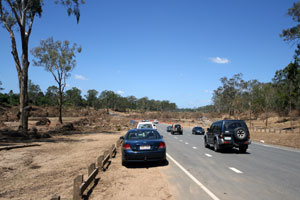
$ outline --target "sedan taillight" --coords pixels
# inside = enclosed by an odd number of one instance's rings
[[[123,146],[123,149],[126,150],[130,150],[131,148],[129,144],[127,143],[126,142]]]
[[[159,149],[165,149],[166,148],[166,144],[164,142],[160,142],[159,147]]]

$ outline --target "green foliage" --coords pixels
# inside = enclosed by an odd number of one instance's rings
[[[72,89],[66,91],[64,97],[64,104],[67,105],[75,107],[82,106],[83,104],[83,100],[81,96],[81,90],[75,87],[72,87]]]
[[[58,104],[58,89],[57,87],[53,85],[54,86],[49,86],[46,91],[45,98],[46,105],[53,106]]]
[[[99,108],[100,107],[100,103],[98,97],[97,98],[98,94],[98,91],[97,91],[93,89],[92,90],[88,90],[87,92],[87,96],[86,94],[85,97],[87,101],[87,105],[91,107]]]
[[[36,105],[40,105],[45,104],[44,100],[44,95],[40,88],[40,86],[35,84],[30,80],[29,79],[28,90],[29,103]]]
[[[295,51],[295,57],[296,57],[300,56],[300,46],[299,42],[300,36],[300,23],[299,25],[300,19],[300,2],[297,2],[293,4],[293,7],[289,8],[287,14],[293,18],[291,19],[297,23],[295,26],[294,26],[290,28],[282,30],[282,32],[279,36],[284,38],[284,41],[290,42],[294,41],[297,43],[298,41],[297,48]]]
[[[2,86],[2,82],[0,81],[0,94],[2,89],[3,90],[5,89],[1,87]]]
[[[63,81],[63,86],[65,86],[65,81],[70,75],[70,71],[75,68],[76,64],[75,55],[76,51],[81,53],[81,47],[77,48],[77,44],[75,43],[70,48],[70,42],[66,40],[62,42],[60,41],[54,41],[52,37],[45,40],[41,40],[40,46],[32,49],[31,51],[32,55],[38,60],[33,60],[33,66],[41,66],[45,68],[45,70],[51,72],[54,77],[56,82],[60,82]]]

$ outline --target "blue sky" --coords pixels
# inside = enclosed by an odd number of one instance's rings
[[[67,80],[68,88],[75,87],[81,89],[83,95],[90,89],[95,89],[100,92],[104,90],[112,90],[119,93],[123,96],[133,95],[139,98],[146,96],[150,99],[174,101],[180,108],[192,108],[210,104],[213,90],[220,86],[220,78],[225,76],[230,77],[237,73],[243,73],[244,80],[256,79],[262,82],[270,82],[276,71],[285,67],[293,58],[295,47],[283,41],[279,36],[282,29],[291,27],[295,24],[286,13],[295,1],[289,0],[147,0],[86,0],[86,4],[81,7],[81,17],[78,25],[74,17],[68,17],[64,8],[46,0],[42,18],[36,18],[29,44],[30,49],[39,45],[40,40],[53,36],[55,40],[67,40],[82,45],[82,53],[77,56],[77,66],[72,72],[72,76]],[[8,33],[5,29],[0,28],[0,80],[5,88],[4,92],[11,90],[18,92],[17,74],[10,51],[11,45]],[[29,78],[44,91],[51,85],[56,85],[52,75],[40,67],[35,67],[31,65],[29,69]]]

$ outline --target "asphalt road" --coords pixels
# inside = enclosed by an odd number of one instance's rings
[[[184,128],[183,135],[172,135],[166,131],[167,125],[159,124],[158,130],[166,142],[169,165],[162,171],[167,177],[175,199],[188,199],[190,200],[209,199],[234,200],[232,199],[257,200],[300,200],[300,151],[286,148],[256,143],[252,143],[245,154],[237,152],[239,150],[234,150],[218,153],[204,147],[202,135],[192,135],[190,128]]]

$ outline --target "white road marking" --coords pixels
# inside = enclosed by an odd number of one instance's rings
[[[187,142],[185,142],[185,144],[190,144]]]
[[[199,181],[190,173],[182,166],[173,158],[167,153],[168,154],[166,154],[168,158],[174,162],[186,175],[190,178],[203,190],[214,200],[221,200],[207,188]]]
[[[231,167],[228,168],[237,173],[243,173],[243,172],[235,168]]]
[[[177,139],[179,138],[175,137],[173,138]]]
[[[212,155],[208,154],[204,154],[208,157],[212,157]]]
[[[180,140],[180,142],[183,142],[183,140]]]
[[[193,147],[193,149],[197,149],[197,147]]]

